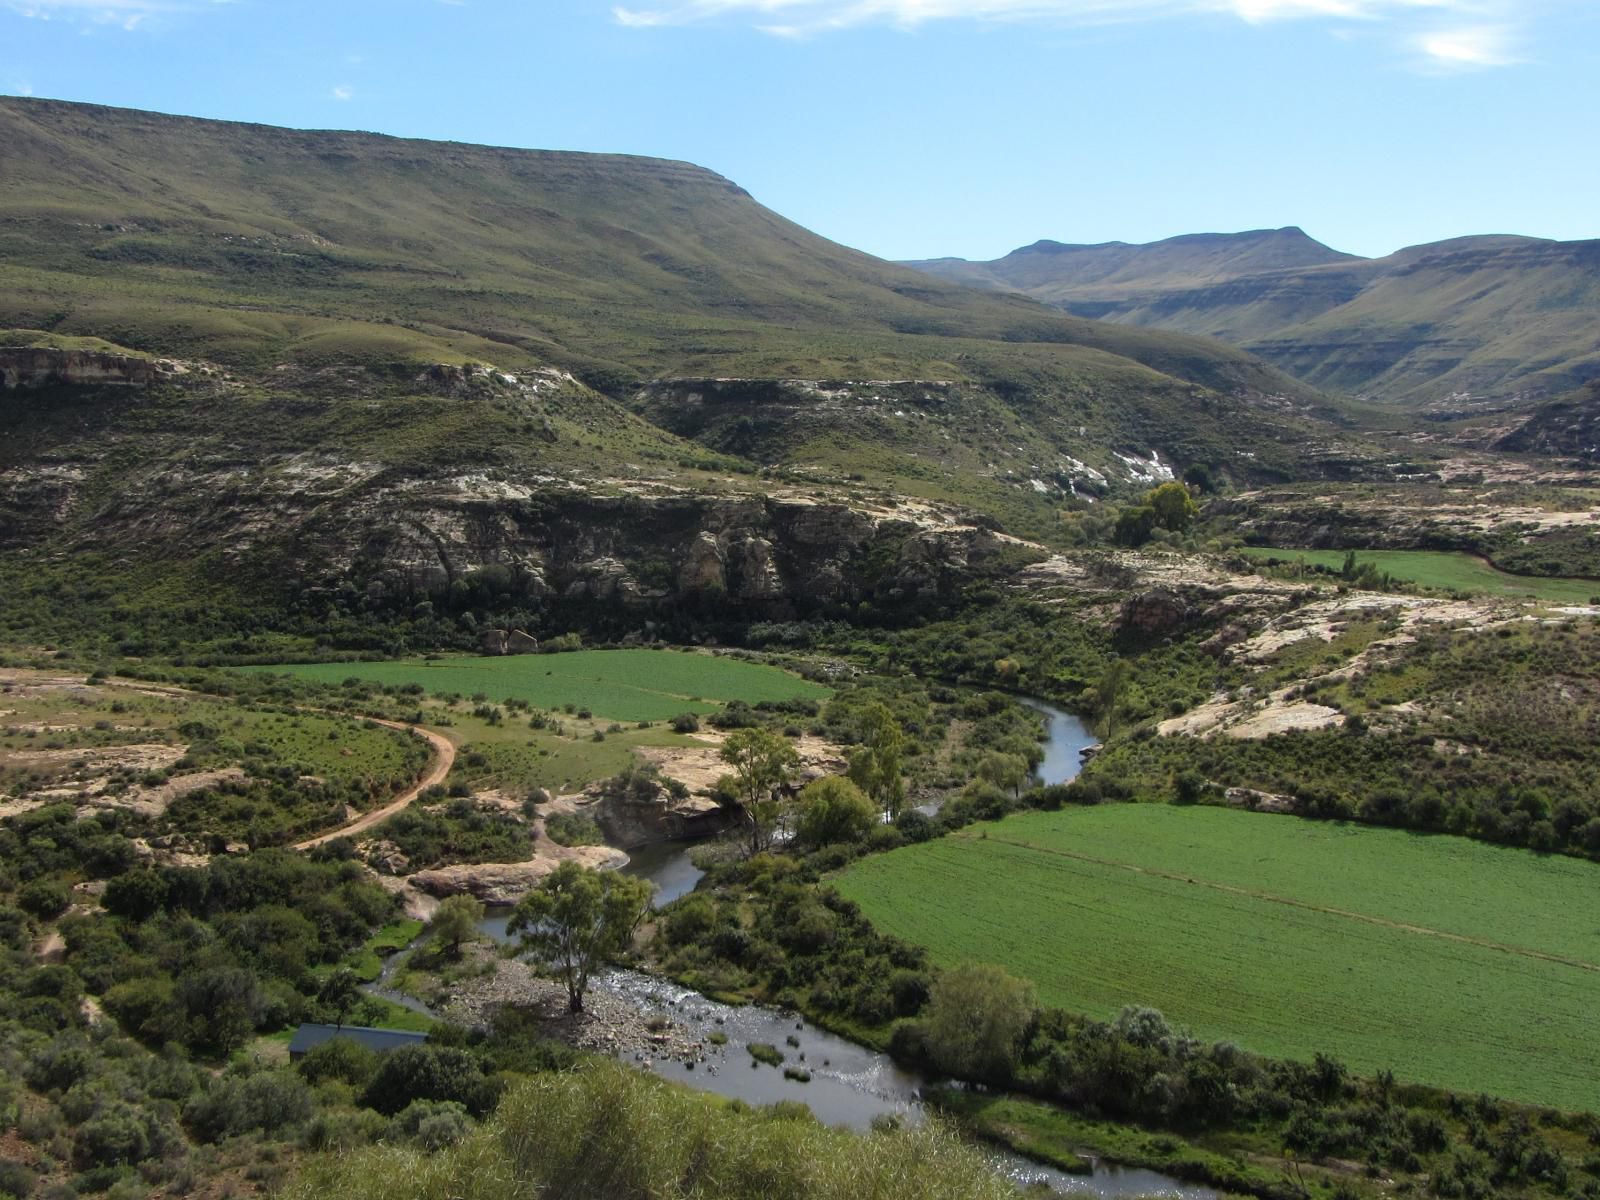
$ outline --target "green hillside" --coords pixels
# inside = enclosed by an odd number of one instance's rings
[[[582,372],[591,383],[693,374],[870,377],[918,375],[960,353],[950,339],[1043,344],[1096,349],[1146,361],[1193,384],[1297,393],[1281,376],[1244,355],[1191,339],[1153,341],[1058,315],[1014,297],[980,296],[821,239],[762,207],[733,183],[697,166],[657,159],[493,148],[342,132],[306,132],[9,97],[0,101],[0,324],[109,337],[142,350],[199,355],[246,369],[280,360],[487,358],[507,367],[549,362]]]
[[[947,279],[1023,293],[1078,315],[1218,338],[1250,350],[1306,382],[1341,393],[1410,406],[1458,406],[1476,401],[1537,400],[1567,393],[1600,370],[1600,241],[1562,242],[1511,236],[1471,237],[1414,247],[1374,260],[1340,254],[1292,229],[1224,235],[1197,235],[1144,245],[1067,246],[1043,241],[986,264],[944,259],[912,264]]]

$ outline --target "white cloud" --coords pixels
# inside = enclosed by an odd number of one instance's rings
[[[1048,22],[1063,25],[1127,23],[1186,17],[1229,17],[1254,25],[1291,20],[1315,21],[1339,31],[1357,24],[1392,27],[1396,43],[1412,45],[1430,61],[1465,66],[1504,65],[1517,60],[1506,49],[1512,42],[1506,27],[1477,24],[1419,33],[1420,19],[1483,20],[1518,4],[1522,0],[660,0],[648,7],[614,7],[615,22],[634,29],[729,19],[746,19],[766,33],[794,38],[873,24],[912,28],[939,21],[1004,22]]]
[[[10,93],[16,96],[27,97],[31,97],[35,94],[32,84],[26,81],[14,81],[9,88]]]
[[[1473,26],[1453,29],[1443,29],[1421,34],[1416,38],[1415,45],[1427,64],[1439,70],[1455,71],[1512,65],[1522,60],[1516,50],[1516,41],[1510,30],[1502,26]]]
[[[132,32],[153,17],[190,12],[231,3],[235,0],[0,0],[0,8],[30,19],[75,21],[92,25],[117,27]]]
[[[343,84],[332,87],[330,94],[333,99],[343,102],[351,100],[355,94],[352,86],[346,84]]]

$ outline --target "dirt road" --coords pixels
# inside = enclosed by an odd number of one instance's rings
[[[455,760],[456,752],[454,745],[444,736],[421,727],[398,722],[374,719],[376,723],[390,728],[409,732],[428,741],[435,751],[435,760],[420,780],[383,807],[364,814],[349,824],[296,844],[295,849],[310,849],[341,837],[355,836],[366,831],[406,808],[423,792],[445,780]]]

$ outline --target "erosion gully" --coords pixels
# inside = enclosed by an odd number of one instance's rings
[[[922,1097],[935,1080],[896,1064],[890,1057],[824,1031],[795,1014],[755,1005],[727,1006],[670,981],[639,972],[612,969],[591,980],[591,988],[615,995],[648,1014],[664,1016],[706,1044],[706,1061],[690,1063],[674,1058],[640,1056],[640,1065],[680,1084],[758,1105],[798,1100],[825,1123],[862,1130],[881,1117],[912,1124],[925,1119],[929,1111]],[[1041,1186],[1066,1196],[1093,1196],[1108,1200],[1136,1196],[1183,1200],[1216,1200],[1216,1192],[1155,1172],[1087,1160],[1085,1173],[1067,1173],[992,1147],[984,1147],[996,1169],[1023,1187]],[[704,873],[690,861],[694,842],[657,844],[634,852],[625,870],[656,885],[655,905],[664,905],[692,891]],[[1084,750],[1096,740],[1078,718],[1050,705],[1029,700],[1046,718],[1045,756],[1035,774],[1041,784],[1063,783],[1078,775]],[[773,1044],[786,1055],[785,1066],[809,1072],[808,1082],[784,1075],[783,1068],[755,1063],[745,1048],[750,1043]],[[507,942],[507,910],[488,914],[479,929],[501,943]],[[383,986],[391,968],[386,964],[384,979],[370,991],[420,1011],[429,1011],[413,998]],[[726,1044],[712,1045],[711,1034],[723,1035]]]

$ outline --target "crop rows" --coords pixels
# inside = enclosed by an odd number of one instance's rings
[[[1390,1068],[1402,1079],[1573,1107],[1600,1105],[1600,1054],[1591,1035],[1592,1014],[1600,1002],[1600,939],[1592,929],[1600,872],[1587,864],[1480,846],[1464,853],[1459,841],[1371,829],[1338,829],[1290,819],[1215,810],[1130,805],[1020,817],[860,862],[837,881],[881,929],[929,947],[938,961],[990,960],[1034,981],[1043,1002],[1107,1018],[1127,1004],[1149,1004],[1206,1040],[1232,1040],[1260,1053],[1299,1058],[1326,1051],[1364,1072]]]

